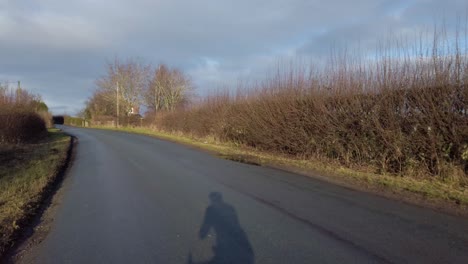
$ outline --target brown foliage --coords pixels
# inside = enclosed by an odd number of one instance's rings
[[[45,135],[47,131],[47,127],[51,126],[51,116],[47,111],[43,111],[41,108],[43,104],[37,96],[33,95],[22,89],[9,89],[5,87],[0,87],[0,144],[14,144],[34,141]]]
[[[0,144],[11,143],[15,144],[20,143],[30,142],[38,139],[44,136],[47,131],[45,122],[37,113],[28,111],[7,110],[0,113]]]
[[[467,172],[468,140],[468,56],[458,50],[454,52],[434,51],[432,57],[419,56],[388,59],[384,55],[380,61],[358,64],[341,60],[321,71],[313,70],[311,66],[280,67],[275,75],[260,83],[233,94],[228,92],[215,94],[194,107],[160,115],[154,119],[156,126],[164,130],[182,132],[198,137],[214,136],[222,141],[234,142],[263,150],[305,158],[334,159],[346,166],[370,166],[382,173],[413,174],[430,174],[442,177],[453,175],[446,168]],[[436,44],[433,49],[444,49]],[[449,55],[441,57],[439,53]]]

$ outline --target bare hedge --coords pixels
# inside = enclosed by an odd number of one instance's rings
[[[15,144],[19,143],[32,142],[44,136],[47,132],[47,127],[51,127],[51,114],[47,111],[47,107],[42,101],[39,96],[32,94],[25,90],[20,88],[11,89],[7,86],[2,86],[0,82],[0,144]]]
[[[344,165],[372,165],[382,172],[403,173],[413,170],[428,172],[435,175],[441,174],[445,165],[449,163],[461,166],[466,170],[466,161],[462,154],[468,150],[468,85],[460,87],[450,86],[393,90],[389,89],[374,93],[323,94],[315,93],[299,95],[291,91],[280,94],[263,95],[249,100],[230,100],[220,97],[195,109],[167,113],[156,120],[158,126],[169,131],[179,131],[199,137],[214,136],[223,141],[235,142],[263,150],[302,157],[328,158],[341,161]]]
[[[0,114],[0,144],[12,143],[13,144],[19,143],[32,142],[43,137],[47,132],[46,123],[42,117],[37,113],[23,110],[18,111],[12,110],[3,110]]]

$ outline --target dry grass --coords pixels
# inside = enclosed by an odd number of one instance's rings
[[[0,256],[8,245],[12,242],[12,236],[17,229],[21,228],[20,223],[29,217],[39,205],[42,194],[45,190],[54,180],[57,175],[57,171],[66,160],[71,138],[57,130],[49,130],[48,135],[40,141],[34,144],[12,145],[0,145],[0,250]]]

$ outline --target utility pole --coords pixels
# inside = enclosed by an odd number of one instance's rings
[[[119,84],[117,81],[116,88],[116,106],[117,120],[116,124],[118,128],[119,126]]]
[[[21,94],[22,94],[20,81],[18,79],[17,84],[18,84],[16,92],[16,98],[17,102],[21,103],[22,98]]]

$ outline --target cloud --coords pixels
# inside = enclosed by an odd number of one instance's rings
[[[467,3],[457,0],[440,1],[434,0],[324,0],[246,0],[230,1],[208,0],[191,1],[119,0],[0,0],[0,77],[9,80],[21,79],[27,88],[40,92],[53,111],[62,111],[65,106],[67,112],[74,113],[82,107],[85,100],[92,92],[95,78],[103,74],[105,61],[116,56],[142,58],[145,62],[155,64],[163,62],[179,67],[191,74],[201,94],[217,85],[235,82],[241,76],[254,78],[263,76],[266,70],[277,62],[278,58],[286,58],[300,56],[320,57],[328,54],[331,45],[371,48],[389,31],[399,35],[411,36],[422,28],[431,27],[437,19],[466,15]],[[453,29],[453,18],[447,26]]]
[[[448,32],[453,34],[457,26],[457,19],[462,22],[468,13],[468,5],[465,1],[452,0],[448,1],[428,0],[416,0],[412,1],[398,1],[382,3],[379,9],[374,10],[374,14],[361,17],[349,23],[344,23],[335,28],[331,28],[316,35],[311,37],[303,46],[298,49],[298,53],[313,55],[327,55],[332,48],[339,49],[345,48],[367,50],[375,50],[381,43],[386,44],[386,41],[396,39],[408,41],[411,44],[418,41],[421,36],[421,33],[425,34],[433,31],[435,26],[439,26],[444,23]]]

